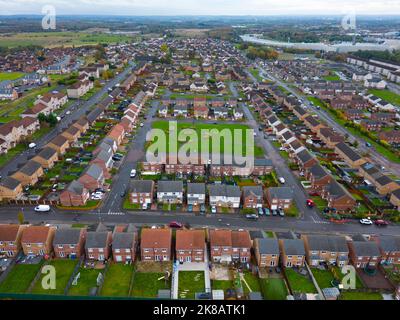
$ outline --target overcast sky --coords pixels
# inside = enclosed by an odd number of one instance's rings
[[[57,14],[61,15],[80,14],[102,14],[125,15],[265,15],[336,14],[345,14],[352,10],[359,14],[400,14],[400,0],[0,0],[0,14],[41,14],[41,10],[44,5],[51,4],[55,6]]]

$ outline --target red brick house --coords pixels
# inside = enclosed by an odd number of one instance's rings
[[[355,268],[363,268],[367,267],[372,268],[376,268],[381,260],[381,253],[377,243],[374,241],[368,241],[365,237],[361,235],[353,236],[353,241],[348,241],[349,251],[349,257],[351,262]]]
[[[382,259],[382,262],[384,262],[388,264],[394,264],[399,265],[400,263],[400,236],[382,235],[377,239],[377,240],[381,255]]]
[[[101,261],[105,261],[109,259],[111,251],[112,234],[103,224],[99,224],[95,232],[87,232],[85,248],[86,252],[86,258],[92,260]]]
[[[52,244],[54,236],[56,229],[55,227],[39,226],[29,226],[23,230],[21,241],[22,247],[25,255],[32,256],[41,256],[50,255],[52,251]]]
[[[141,261],[170,261],[171,259],[172,229],[143,229],[141,235],[140,246],[141,244]]]
[[[210,230],[210,246],[211,260],[215,262],[224,262],[228,263],[236,261],[243,263],[250,261],[251,253],[251,239],[248,231],[217,230]]]
[[[0,257],[6,257],[11,258],[16,256],[21,249],[21,239],[23,230],[27,227],[26,225],[4,224],[0,224]]]
[[[321,192],[325,186],[329,184],[333,179],[333,178],[320,164],[316,164],[310,168],[309,167],[306,171],[305,176],[311,183],[311,189],[316,192]]]
[[[204,230],[177,230],[176,235],[176,260],[182,263],[187,262],[204,262],[205,250],[205,234]]]
[[[113,260],[116,262],[124,262],[122,263],[132,262],[135,260],[136,250],[136,234],[133,226],[129,226],[125,232],[126,226],[121,227],[117,226],[115,231],[114,229],[112,244]]]
[[[86,189],[90,190],[94,190],[103,186],[105,178],[104,176],[103,169],[99,166],[95,164],[92,164],[83,172],[81,176],[78,180]]]
[[[66,189],[61,192],[60,197],[60,202],[62,206],[69,207],[75,207],[84,206],[89,198],[90,196],[89,189],[85,188],[83,184],[76,180],[75,180],[70,183]]]
[[[62,258],[75,259],[79,258],[84,254],[86,235],[87,231],[83,228],[80,229],[76,228],[64,228],[56,230],[53,242],[53,246],[54,254],[56,258]]]

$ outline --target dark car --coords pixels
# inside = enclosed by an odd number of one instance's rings
[[[127,193],[125,189],[124,191],[121,192],[120,195],[123,199],[125,197]]]
[[[390,223],[384,220],[377,220],[373,223],[375,223],[375,225],[380,226],[388,226],[389,224]]]
[[[180,223],[175,221],[171,222],[169,224],[170,229],[171,228],[175,228],[179,229],[183,227],[184,226]]]

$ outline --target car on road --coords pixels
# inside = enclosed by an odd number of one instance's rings
[[[278,179],[281,184],[285,184],[286,181],[285,180],[283,177],[279,177],[279,179]]]
[[[366,141],[366,145],[365,143],[366,147],[370,148],[371,147],[372,147],[371,143],[367,142]]]
[[[258,208],[258,215],[261,216],[264,214],[263,208]]]
[[[96,193],[102,193],[103,194],[107,192],[103,189],[101,188],[97,188],[93,191]]]
[[[135,178],[136,176],[136,169],[132,169],[130,173],[130,178]]]
[[[102,200],[103,197],[99,195],[91,195],[91,200]]]
[[[266,216],[270,216],[271,214],[270,210],[267,208],[262,209],[264,210],[265,217]]]
[[[39,205],[35,207],[34,210],[36,212],[50,212],[50,206],[48,205]]]
[[[143,127],[144,125],[144,123],[140,123],[140,127]]]
[[[363,225],[372,225],[373,223],[373,221],[369,218],[363,218],[365,219],[360,219],[359,222]]]
[[[310,208],[314,208],[315,206],[315,204],[313,200],[311,199],[307,199],[306,201],[306,205]]]
[[[193,212],[193,205],[189,204],[191,205],[188,205],[188,212]]]
[[[121,198],[124,198],[126,196],[127,192],[128,191],[124,190],[120,193]]]
[[[285,215],[284,211],[285,210],[281,209],[276,210],[278,211],[279,216],[284,217]]]
[[[389,222],[381,219],[377,220],[374,221],[375,225],[380,226],[388,226],[389,224]]]
[[[203,203],[200,207],[200,211],[201,213],[205,213],[206,209],[204,204]]]
[[[258,215],[254,214],[248,214],[247,216],[246,214],[246,219],[251,220],[258,220]]]
[[[31,143],[27,146],[31,149],[37,148],[36,147],[37,145],[35,143]]]
[[[64,114],[69,115],[71,114],[71,111],[68,111]]]
[[[112,158],[112,160],[117,162],[121,161],[123,157],[118,156],[114,155]]]
[[[183,228],[183,224],[176,221],[173,221],[169,223],[169,227],[172,228],[176,228],[178,229]]]
[[[217,212],[217,208],[214,206],[211,207],[211,212],[214,214],[218,213]]]
[[[277,216],[278,214],[277,210],[272,210],[272,214],[273,216]]]

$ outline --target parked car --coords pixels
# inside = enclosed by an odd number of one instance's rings
[[[285,215],[284,210],[282,209],[278,209],[278,212],[279,216],[284,217]]]
[[[379,219],[381,220],[377,220],[373,223],[375,223],[375,225],[380,226],[388,226],[389,224],[389,222],[384,220]]]
[[[264,213],[266,216],[270,216],[271,214],[270,210],[268,208],[264,208]]]
[[[315,204],[313,200],[309,199],[307,199],[306,203],[309,208],[311,208],[315,207]]]
[[[189,204],[188,207],[188,212],[193,212],[193,205]]]
[[[35,207],[34,210],[36,212],[50,212],[50,206],[48,205],[39,205]]]
[[[218,213],[217,212],[217,208],[214,206],[211,207],[211,212],[214,214]]]
[[[258,215],[254,214],[248,214],[247,216],[246,214],[246,219],[251,220],[258,220]]]
[[[183,227],[183,224],[175,221],[173,221],[169,223],[169,227],[171,228],[175,228],[179,229]]]
[[[127,192],[126,190],[122,191],[120,194],[121,198],[124,198],[126,196]]]
[[[273,216],[277,216],[278,214],[277,210],[272,210],[272,214]]]
[[[264,213],[263,208],[258,208],[258,215],[261,215],[261,217]]]
[[[278,179],[281,184],[285,184],[286,181],[285,180],[283,177],[279,177],[279,179]]]
[[[130,173],[130,178],[135,178],[136,176],[136,169],[132,169]]]
[[[372,225],[373,223],[373,221],[369,218],[365,218],[367,219],[361,219],[359,222],[364,225]]]
[[[201,213],[205,213],[206,209],[204,204],[203,203],[200,207],[200,211]]]

